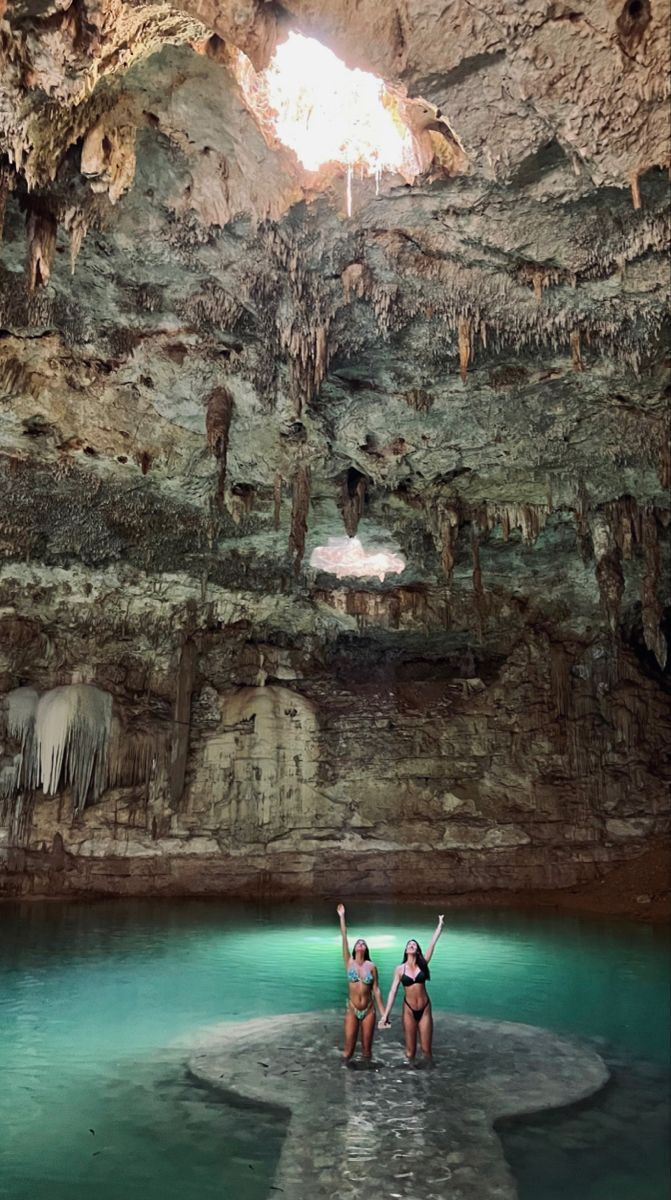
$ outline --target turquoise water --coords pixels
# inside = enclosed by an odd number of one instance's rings
[[[0,1196],[5,1200],[98,1200],[184,1200],[234,1196],[239,1200],[265,1200],[285,1130],[279,1116],[235,1109],[195,1086],[184,1071],[184,1041],[199,1028],[226,1020],[339,1006],[344,995],[337,920],[332,905],[259,906],[190,901],[134,902],[5,904],[0,910]],[[616,1076],[610,1094],[584,1112],[505,1131],[502,1138],[525,1200],[549,1200],[569,1194],[575,1200],[666,1200],[669,1181],[664,1135],[669,1062],[669,953],[665,930],[579,918],[497,912],[450,912],[432,964],[431,996],[435,1008],[542,1025],[557,1031],[597,1039]],[[436,918],[428,909],[358,904],[347,911],[351,936],[365,935],[378,965],[384,993],[409,935],[427,945]],[[626,1129],[638,1128],[628,1148]]]

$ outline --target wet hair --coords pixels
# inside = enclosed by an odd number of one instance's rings
[[[424,957],[419,944],[416,939],[412,938],[407,941],[415,941],[417,947],[417,951],[415,957],[418,966],[425,975],[426,980],[430,980],[430,972],[428,964]],[[404,964],[407,960],[408,956],[407,947],[404,952],[403,959]]]
[[[358,943],[362,943],[364,947],[364,961],[370,961],[370,954],[369,949],[367,944],[363,938],[358,938],[353,942],[351,958],[355,958],[355,948]]]

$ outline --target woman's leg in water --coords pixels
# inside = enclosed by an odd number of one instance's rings
[[[376,1018],[375,1009],[371,1007],[371,1011],[363,1019],[360,1023],[361,1027],[362,1049],[363,1057],[369,1060],[372,1056],[372,1046],[376,1025]]]
[[[418,1024],[420,1043],[423,1054],[427,1059],[431,1059],[432,1055],[432,1047],[433,1025],[431,1006],[430,1002],[425,1009],[423,1014]]]
[[[409,1061],[413,1061],[416,1053],[417,1037],[417,1023],[412,1013],[406,1003],[404,1002],[402,1006],[402,1015],[405,1043],[405,1049],[406,1057]]]
[[[354,1053],[357,1037],[359,1022],[348,1003],[344,1020],[344,1038],[343,1059],[348,1062]]]

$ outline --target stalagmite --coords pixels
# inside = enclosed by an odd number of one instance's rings
[[[28,263],[28,284],[31,291],[38,287],[45,287],[49,281],[52,265],[56,249],[57,223],[54,217],[47,213],[30,210],[27,219]]]
[[[293,488],[291,526],[289,544],[289,551],[293,559],[295,575],[299,572],[304,553],[305,541],[307,530],[307,516],[310,504],[311,484],[311,478],[309,468],[300,464],[293,479]]]

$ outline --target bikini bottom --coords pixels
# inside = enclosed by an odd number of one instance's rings
[[[403,1000],[404,1004],[410,1011],[418,1025],[427,1008],[430,1006],[430,1000],[420,1009],[416,1009],[411,1006],[406,999]]]
[[[358,1021],[363,1021],[373,1009],[373,1002],[372,999],[364,1009],[357,1009],[350,1000],[348,1003],[349,1007],[356,1017]]]

